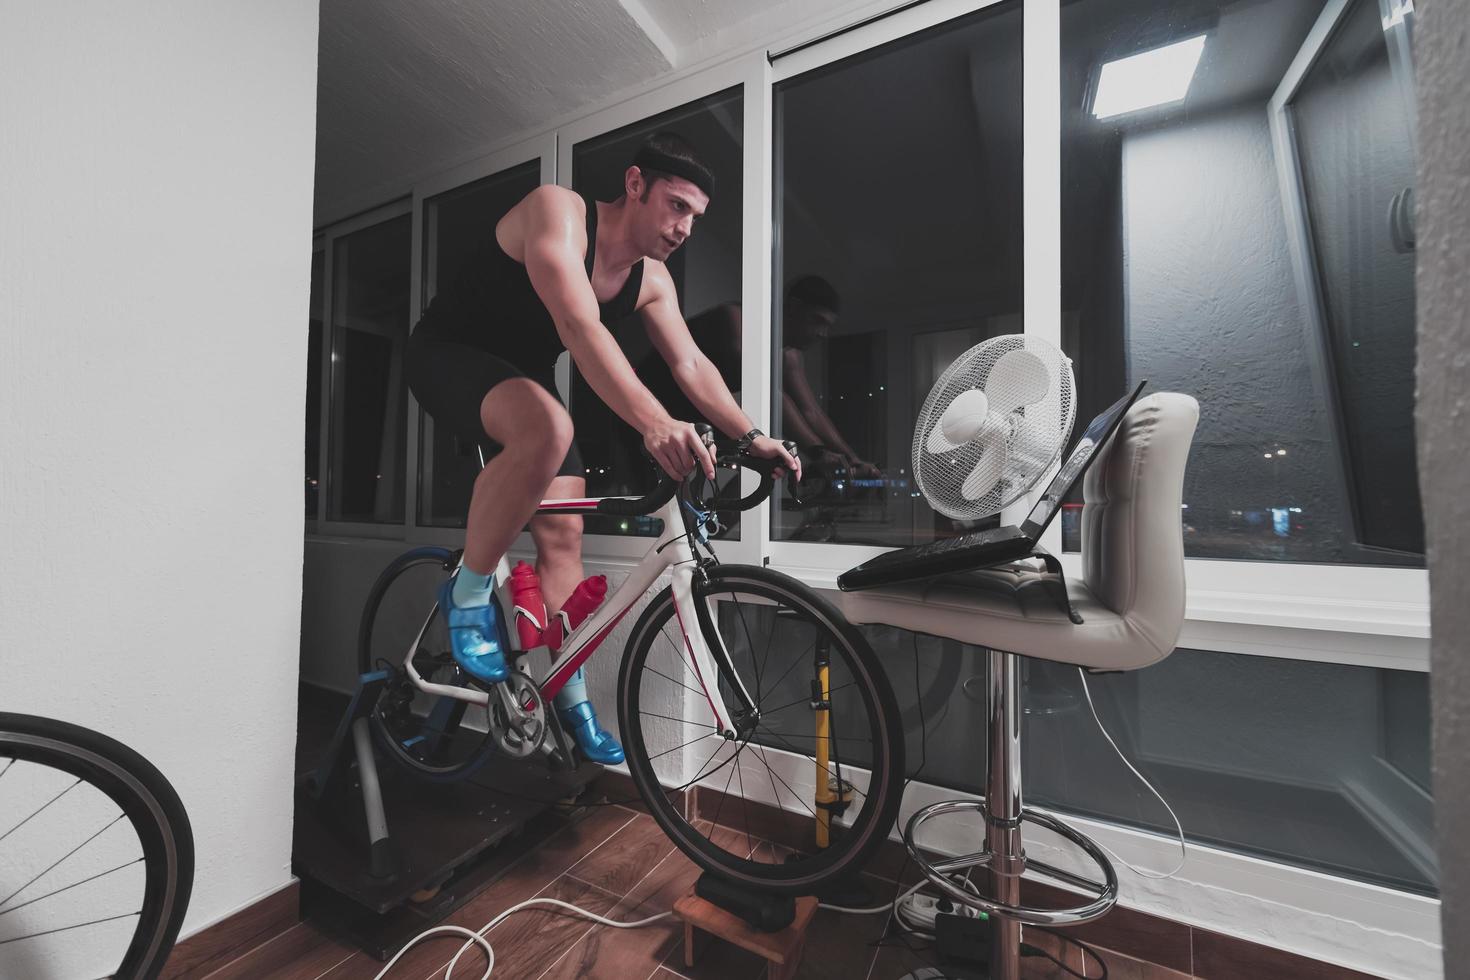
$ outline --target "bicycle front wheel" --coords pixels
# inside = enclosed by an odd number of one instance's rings
[[[162,774],[137,752],[99,733],[60,721],[0,712],[0,976],[45,978],[110,977],[151,980],[160,974],[177,937],[191,893],[194,864],[192,830],[180,799]]]
[[[710,647],[722,643],[760,718],[736,740],[720,737],[685,645],[670,588],[652,600],[632,632],[619,683],[619,717],[630,773],[653,816],[678,847],[704,869],[751,886],[801,895],[862,867],[891,829],[901,800],[904,753],[901,717],[890,685],[867,641],[830,604],[793,578],[764,567],[716,566],[696,586],[695,600],[709,609]],[[674,790],[695,787],[695,806],[685,807]],[[724,678],[718,684],[728,707],[738,702]],[[814,829],[827,825],[826,846],[817,846]]]

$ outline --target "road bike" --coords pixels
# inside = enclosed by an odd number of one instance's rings
[[[751,509],[771,494],[776,463],[730,450],[715,455],[720,470],[752,470],[760,479],[752,493],[728,496],[697,471],[680,481],[665,477],[646,496],[544,500],[537,514],[659,515],[663,526],[646,553],[596,610],[574,630],[538,677],[507,626],[509,567],[503,560],[496,574],[501,643],[513,659],[509,680],[484,687],[455,664],[435,590],[459,566],[460,552],[438,547],[417,547],[394,560],[372,586],[359,632],[359,672],[388,668],[391,678],[371,709],[371,726],[390,757],[419,776],[444,782],[467,778],[497,753],[575,765],[549,702],[668,572],[670,581],[645,603],[623,647],[617,685],[617,718],[631,780],[659,826],[699,867],[741,884],[786,893],[809,893],[860,868],[889,834],[900,804],[904,766],[903,725],[888,678],[865,638],[827,601],[796,579],[771,568],[719,563],[708,541],[719,528],[716,513]],[[812,823],[826,846],[790,848]],[[682,792],[698,787],[691,806]]]

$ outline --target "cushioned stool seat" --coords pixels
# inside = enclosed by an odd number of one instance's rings
[[[1064,587],[1058,577],[1024,563],[957,574],[866,592],[843,593],[842,610],[853,623],[880,623],[1036,658],[1063,661],[1088,667],[1115,670],[1147,666],[1168,654],[1169,648],[1163,649],[1131,620],[1107,608],[1080,582],[1067,582],[1064,591],[1083,621],[1079,626],[1070,620],[1058,595]]]
[[[1059,600],[1060,580],[1032,562],[956,574],[900,585],[840,594],[843,612],[854,623],[882,623],[1010,653],[1106,670],[1132,670],[1157,662],[1174,649],[1184,617],[1184,580],[1181,503],[1184,466],[1198,415],[1198,404],[1185,394],[1155,393],[1132,405],[1115,435],[1083,477],[1082,580],[1067,580],[1066,593],[1083,622],[1074,625]]]

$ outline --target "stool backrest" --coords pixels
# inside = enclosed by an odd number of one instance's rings
[[[1180,393],[1156,393],[1140,399],[1130,409],[1101,457],[1095,461],[1084,477],[1081,546],[1085,583],[1094,596],[1111,610],[1130,620],[1163,650],[1171,650],[1177,642],[1184,616],[1185,594],[1181,506],[1183,475],[1200,408],[1194,398]]]

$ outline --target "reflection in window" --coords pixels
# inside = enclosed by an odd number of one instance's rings
[[[318,517],[320,473],[321,421],[321,376],[324,306],[325,251],[320,249],[313,252],[311,260],[306,395],[305,448],[305,519],[315,521]]]
[[[787,540],[904,545],[951,535],[969,528],[931,510],[908,473],[914,421],[934,380],[963,351],[991,336],[1022,331],[1022,17],[1019,3],[1007,2],[783,82],[776,89],[777,259],[775,413],[780,433],[803,444],[806,461],[804,483],[773,506],[773,537]]]
[[[332,361],[332,395],[328,508],[328,520],[400,524],[404,519],[406,389],[402,375],[402,356],[409,325],[411,216],[404,215],[336,239],[333,246]]]
[[[1093,416],[1138,380],[1198,397],[1202,413],[1186,475],[1183,518],[1188,556],[1314,562],[1415,563],[1414,556],[1365,549],[1354,542],[1352,507],[1340,460],[1343,452],[1319,335],[1298,295],[1268,105],[1324,8],[1323,0],[1277,0],[1266,4],[1209,0],[1162,6],[1142,0],[1082,0],[1062,8],[1062,344],[1077,364],[1080,420]],[[1381,263],[1405,261],[1368,241],[1386,237],[1387,197],[1360,207],[1380,229],[1337,235],[1345,253],[1334,259],[1338,283],[1359,277],[1382,315],[1371,328],[1357,307],[1346,330],[1376,346],[1376,367],[1343,387],[1350,418],[1374,418],[1348,435],[1358,441],[1370,430],[1410,455],[1359,496],[1375,498],[1400,529],[1418,521],[1408,414],[1412,389],[1412,293]],[[1412,152],[1384,130],[1358,139],[1385,152],[1348,152],[1313,178],[1324,201],[1358,200],[1365,168],[1385,171],[1381,183],[1403,189],[1402,160]],[[1367,102],[1396,93],[1361,96],[1369,86],[1389,87],[1387,75],[1341,76],[1326,72],[1310,84],[1332,88],[1338,113],[1365,115]],[[1109,87],[1129,73],[1109,70],[1144,55],[1154,59],[1153,84],[1130,92]],[[1075,507],[1063,514],[1064,545],[1075,551],[1079,541]],[[1352,140],[1352,126],[1340,114],[1335,138]]]
[[[740,390],[740,323],[743,193],[743,95],[736,87],[576,145],[573,151],[573,187],[578,193],[610,203],[623,195],[624,176],[639,145],[658,131],[674,131],[694,147],[716,176],[716,190],[704,216],[699,219],[690,238],[666,263],[695,341],[716,366],[737,398]],[[613,413],[574,369],[570,404],[577,437],[587,471],[587,489],[590,496],[642,493],[652,488],[658,475],[645,456],[642,437]],[[703,421],[649,341],[640,318],[636,314],[619,323],[606,323],[641,379],[676,420]],[[589,533],[654,535],[662,528],[659,519],[588,516],[585,525]],[[724,537],[735,537],[737,515],[721,515],[729,530]]]
[[[488,237],[493,237],[498,220],[540,183],[540,161],[533,161],[430,198],[423,205],[424,247],[422,307],[426,308],[441,286],[459,274],[474,274],[464,266]],[[476,446],[463,444],[449,432],[439,430],[427,413],[420,413],[420,468],[418,495],[418,522],[423,526],[464,527],[474,480],[481,468]],[[484,324],[486,331],[514,330],[515,324]]]
[[[1088,677],[1099,716],[1126,756],[1171,803],[1190,840],[1323,872],[1431,895],[1438,887],[1428,766],[1430,744],[1428,675],[1423,673],[1181,649],[1145,670]],[[1025,791],[1029,802],[1172,835],[1175,828],[1166,811],[1132,776],[1096,728],[1074,667],[1025,658],[1022,665]],[[972,793],[983,793],[985,724],[984,650],[977,647],[879,625],[861,628],[888,671],[905,721],[910,774],[920,763],[920,716],[926,719],[928,751],[922,781]]]

